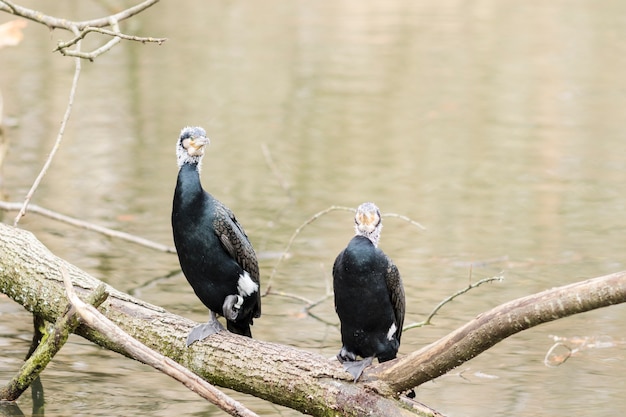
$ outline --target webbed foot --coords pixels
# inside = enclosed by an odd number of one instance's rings
[[[214,313],[211,311],[211,316],[208,322],[197,326],[192,329],[188,335],[186,343],[188,347],[196,341],[203,340],[209,336],[220,331],[225,330],[223,326],[217,319]]]
[[[337,358],[341,364],[342,363],[344,370],[351,374],[354,378],[354,382],[357,382],[361,375],[364,369],[370,365],[375,357],[368,357],[361,360],[357,360],[355,354],[351,352],[347,351],[345,347],[343,347],[337,356]]]
[[[363,371],[366,367],[370,366],[374,358],[373,357],[369,357],[361,360],[353,361],[347,361],[343,363],[344,370],[350,373],[354,378],[354,382],[357,382],[361,375]]]

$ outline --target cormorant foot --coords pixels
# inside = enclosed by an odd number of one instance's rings
[[[342,362],[345,371],[351,374],[354,378],[354,382],[356,383],[360,377],[364,369],[370,365],[375,357],[369,357],[361,360],[357,360],[349,361],[347,360]]]
[[[203,340],[209,336],[220,331],[225,330],[223,326],[220,322],[215,319],[203,324],[201,324],[193,328],[188,335],[186,343],[188,348],[192,344],[197,341]]]
[[[337,358],[339,362],[343,364],[344,362],[349,361],[356,361],[357,355],[349,351],[343,346],[339,353],[337,354]]]

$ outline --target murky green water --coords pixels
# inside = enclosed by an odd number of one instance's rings
[[[162,2],[121,29],[137,34],[170,38],[163,46],[124,43],[93,63],[84,63],[74,112],[61,150],[32,202],[50,209],[171,245],[169,214],[176,174],[174,143],[182,125],[203,125],[213,140],[202,170],[203,185],[235,211],[260,255],[264,285],[294,230],[315,213],[333,205],[352,206],[371,199],[385,212],[403,214],[428,227],[425,232],[395,217],[386,218],[380,246],[395,260],[404,278],[408,302],[407,322],[420,321],[443,298],[477,279],[504,273],[505,281],[472,291],[444,308],[431,327],[406,332],[401,349],[404,353],[420,348],[495,305],[543,289],[626,269],[626,130],[623,123],[626,106],[626,4],[619,1],[445,1],[434,2],[382,1]],[[418,399],[449,416],[534,416],[622,414],[626,409],[623,393],[626,315],[621,305],[535,328],[513,337],[440,379],[418,388]],[[43,374],[47,415],[224,415],[218,410],[155,371],[100,349],[75,336]],[[73,70],[73,61],[50,53],[63,34],[30,24],[20,47],[0,50],[0,83],[6,116],[18,124],[8,130],[12,145],[4,169],[4,191],[12,202],[22,200],[50,149],[65,108]],[[175,257],[29,215],[21,223],[57,254],[116,287],[187,317],[205,321],[206,313],[179,272]],[[316,300],[327,294],[333,260],[353,234],[351,214],[334,210],[303,229],[273,279],[273,288]],[[264,315],[253,327],[254,336],[332,355],[341,347],[338,329],[306,315],[299,301],[271,296],[263,300]],[[0,295],[0,381],[10,377],[28,349],[32,321],[22,307]],[[557,368],[544,367],[543,358],[554,342],[550,335],[608,340],[604,348],[586,348]],[[103,14],[94,2],[29,2],[54,15],[85,18]],[[241,394],[233,394],[259,414],[291,416],[299,414]],[[323,320],[337,322],[330,299],[312,310]],[[31,402],[26,395],[19,404],[28,415]]]

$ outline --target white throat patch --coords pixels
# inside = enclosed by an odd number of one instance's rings
[[[257,291],[259,287],[258,284],[253,281],[247,271],[244,271],[244,273],[240,275],[238,282],[238,291],[240,295],[244,297],[248,296]]]

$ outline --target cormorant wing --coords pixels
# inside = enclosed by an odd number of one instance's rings
[[[401,277],[398,269],[391,259],[387,257],[388,264],[385,276],[386,283],[390,296],[398,329],[397,330],[397,339],[400,341],[404,319],[405,311],[405,296]]]
[[[214,223],[215,231],[225,249],[230,255],[244,270],[248,272],[252,280],[258,284],[260,283],[258,262],[253,247],[243,229],[238,222],[231,210],[219,202],[216,206],[216,214]]]

